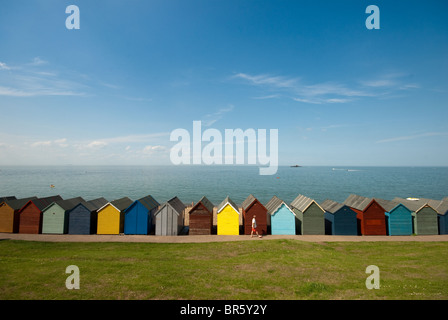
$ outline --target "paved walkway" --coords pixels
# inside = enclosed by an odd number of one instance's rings
[[[426,242],[441,241],[448,241],[448,235],[395,236],[348,236],[326,235],[267,235],[260,239],[256,237],[252,238],[248,235],[227,236],[219,235],[212,235],[192,236],[188,235],[178,236],[131,235],[69,235],[65,234],[61,235],[45,234],[28,234],[0,233],[0,240],[10,239],[15,240],[40,241],[47,242],[137,242],[160,243],[189,243],[212,242],[239,241],[262,241],[276,239],[292,239],[311,242],[337,242],[384,241],[422,241]]]

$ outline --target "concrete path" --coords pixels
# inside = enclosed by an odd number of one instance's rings
[[[69,235],[65,234],[61,235],[47,234],[28,234],[0,233],[0,240],[10,239],[13,240],[39,241],[48,242],[137,242],[160,243],[190,243],[213,242],[238,241],[263,241],[277,239],[291,239],[312,242],[334,242],[387,241],[423,241],[427,242],[440,241],[448,241],[448,235],[395,236],[348,236],[326,235],[267,235],[262,238],[252,237],[248,235],[229,236],[215,235],[189,236],[191,235],[175,236],[134,235]]]

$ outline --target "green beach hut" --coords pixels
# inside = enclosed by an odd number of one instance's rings
[[[305,235],[325,235],[325,221],[324,217],[325,211],[316,201],[310,198],[303,195],[299,195],[292,202],[290,207],[293,211],[297,217],[296,222],[296,234]]]
[[[400,198],[394,198],[393,201],[399,201],[412,211],[413,223],[413,232],[418,235],[434,235],[439,234],[438,217],[438,212],[435,208],[439,207],[442,202],[441,200],[438,200],[422,198],[416,200],[412,200]]]
[[[42,233],[53,234],[63,234],[68,233],[68,224],[69,220],[68,216],[68,212],[81,202],[84,202],[84,198],[79,197],[69,199],[56,201],[47,206],[43,211],[42,229]]]

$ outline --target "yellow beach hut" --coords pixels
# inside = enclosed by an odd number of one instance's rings
[[[221,204],[217,208],[217,235],[239,235],[240,221],[240,214],[237,205],[227,196]]]
[[[127,197],[125,197],[109,202],[99,209],[97,211],[97,234],[119,234],[124,232],[124,212],[129,206],[133,204],[133,201]]]

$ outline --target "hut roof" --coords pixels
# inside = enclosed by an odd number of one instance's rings
[[[17,200],[15,196],[2,196],[4,197],[0,197],[0,203],[4,201],[11,200]]]
[[[153,209],[158,207],[160,204],[150,195],[149,195],[136,200],[138,201],[149,211],[153,210]]]
[[[339,210],[343,207],[346,206],[345,204],[334,201],[335,200],[326,199],[322,204],[321,202],[321,206],[325,211],[333,214]]]
[[[256,200],[257,200],[251,193],[243,202],[242,204],[242,208],[245,210],[247,210],[248,207]]]
[[[23,198],[14,200],[9,200],[3,201],[15,211],[20,209],[31,200],[34,200],[38,198],[34,196],[34,197]]]
[[[276,196],[274,195],[265,206],[267,210],[267,212],[271,215],[273,215],[283,203],[285,205],[289,208],[287,209],[290,209],[288,205],[282,200]]]
[[[168,203],[174,210],[180,214],[181,213],[185,210],[186,207],[184,203],[176,196],[171,199],[167,201],[167,205]]]
[[[440,200],[436,200],[424,198],[421,198],[417,200],[413,200],[395,197],[393,200],[394,201],[400,202],[404,205],[410,210],[415,212],[422,208],[425,204],[427,204],[433,208],[438,208],[442,201]]]
[[[198,206],[198,204],[202,203],[207,210],[212,213],[213,213],[213,210],[214,206],[204,195],[193,207],[190,211],[190,212]]]
[[[325,211],[316,201],[310,198],[303,195],[299,195],[292,201],[291,206],[297,209],[302,212],[303,212],[313,203],[315,203],[318,207],[322,209],[322,211]]]
[[[445,199],[447,198],[444,198],[436,209],[437,210],[439,214],[444,215],[448,212],[448,198],[446,201]]]
[[[76,197],[71,199],[61,200],[55,201],[51,203],[42,210],[43,211],[47,210],[48,208],[54,204],[58,204],[61,208],[65,210],[65,211],[70,210],[76,206],[78,204],[85,201],[84,200],[82,197]]]
[[[90,212],[96,211],[100,208],[107,204],[108,202],[105,198],[101,197],[101,198],[94,199],[86,202],[83,202],[83,204]]]
[[[132,200],[127,197],[122,197],[124,198],[116,199],[109,203],[117,209],[117,210],[122,211],[129,207],[133,202]]]
[[[348,196],[348,197],[343,203],[343,204],[361,211],[364,211],[373,199],[374,198],[369,198],[354,194],[352,194]]]
[[[224,208],[227,203],[231,205],[235,211],[237,211],[239,214],[238,206],[231,200],[229,196],[228,196],[218,205],[217,210],[218,213]]]
[[[375,199],[380,206],[387,212],[389,212],[394,209],[394,208],[400,204],[401,203],[393,200],[388,200],[376,198]]]
[[[28,201],[31,202],[41,211],[42,211],[48,206],[54,202],[61,200],[62,200],[62,196],[61,198],[58,194],[57,196],[52,196],[43,198],[39,198]]]

